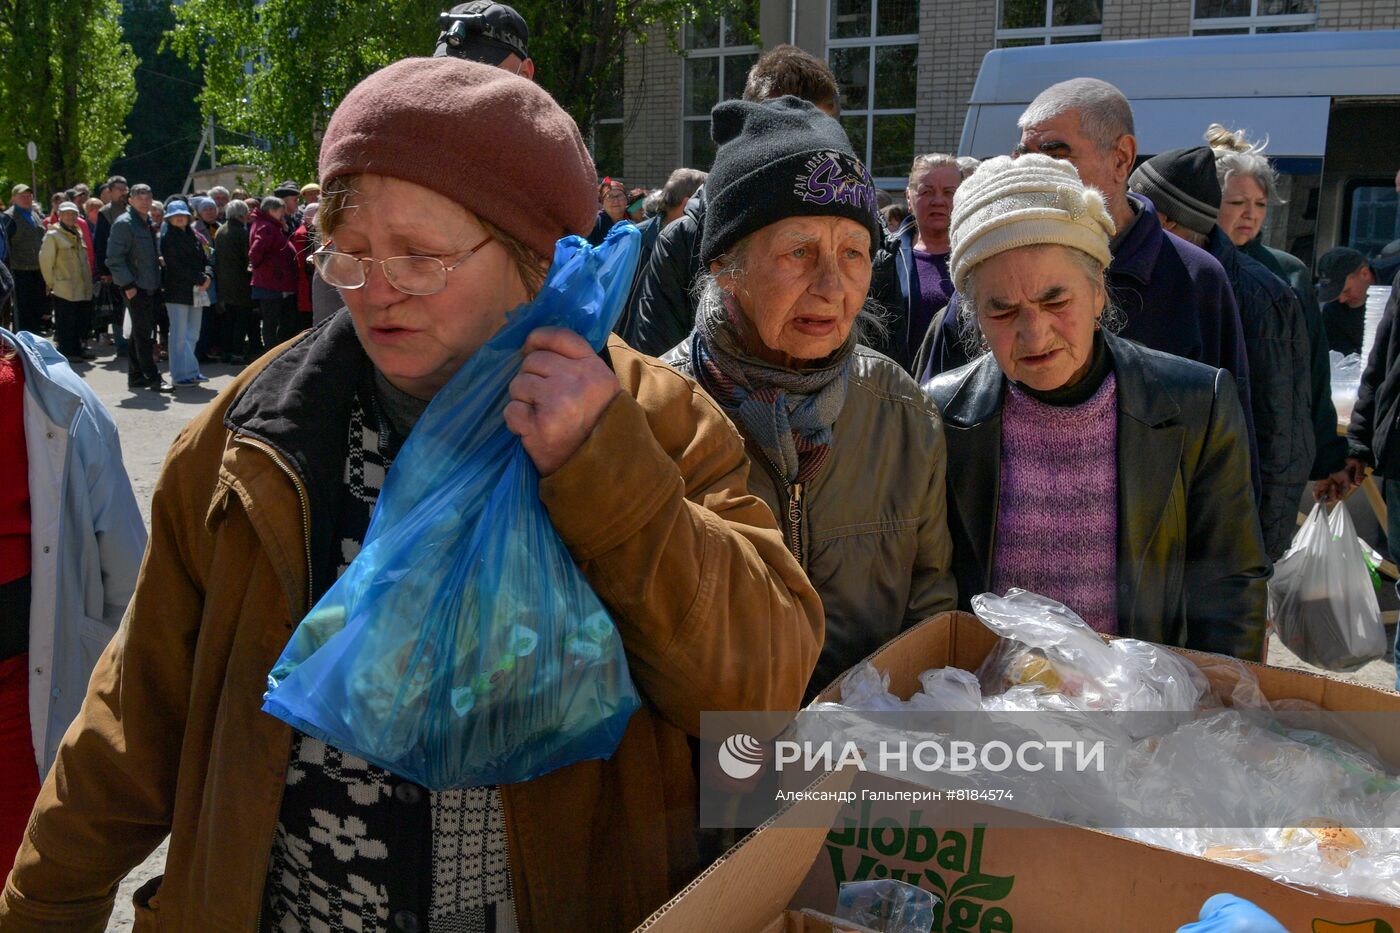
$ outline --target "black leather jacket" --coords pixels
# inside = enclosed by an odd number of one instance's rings
[[[627,325],[622,335],[631,346],[645,354],[658,357],[685,340],[694,326],[695,304],[692,287],[701,270],[699,254],[707,203],[703,185],[690,199],[681,217],[661,231],[634,284],[626,311]]]
[[[1272,570],[1263,548],[1252,488],[1245,420],[1231,376],[1226,372],[1106,336],[1117,384],[1118,426],[1118,634],[1259,661],[1263,652],[1267,586]],[[989,353],[971,364],[933,378],[925,387],[943,414],[948,451],[948,524],[953,543],[953,565],[961,606],[969,608],[971,596],[990,590],[1001,471],[1001,415],[1005,378]]]

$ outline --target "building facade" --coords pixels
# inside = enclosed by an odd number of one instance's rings
[[[1271,32],[1400,29],[1400,0],[751,0],[681,29],[678,54],[660,25],[627,52],[623,85],[594,128],[594,148],[600,174],[620,175],[630,184],[658,187],[676,166],[708,169],[714,156],[707,115],[716,102],[741,95],[746,71],[763,49],[788,41],[828,61],[842,86],[842,123],[882,188],[900,190],[915,152],[956,152],[967,105],[984,54],[992,49],[1037,44]]]

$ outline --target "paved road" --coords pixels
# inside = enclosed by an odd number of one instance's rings
[[[119,428],[126,465],[144,516],[149,523],[150,500],[167,450],[178,433],[236,374],[238,367],[207,365],[203,371],[213,379],[203,388],[179,390],[171,397],[144,390],[130,392],[125,386],[125,360],[114,359],[110,347],[102,347],[94,365],[78,368],[113,415]],[[138,886],[161,872],[166,854],[163,847],[133,873],[122,887],[109,931],[129,931],[131,927],[130,893]],[[1394,686],[1394,661],[1388,658],[1374,662],[1346,677],[1376,687],[1389,688]],[[1269,663],[1305,670],[1315,670],[1297,659],[1275,639],[1271,639]]]

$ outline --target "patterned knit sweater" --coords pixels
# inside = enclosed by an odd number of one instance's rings
[[[261,930],[283,933],[353,933],[382,930],[400,933],[517,933],[504,815],[498,787],[482,787],[433,792],[307,735],[296,733],[269,868]],[[374,387],[360,387],[352,410],[342,499],[336,522],[341,551],[337,577],[343,574],[360,550],[375,505],[393,461],[423,406],[407,412],[405,400],[380,377]]]
[[[1117,631],[1116,573],[1118,536],[1116,439],[1117,427],[1116,382],[1111,372],[1093,396],[1079,405],[1061,407],[1038,401],[1008,381],[1003,408],[1001,482],[993,559],[992,590],[999,594],[1014,586],[1064,602],[1098,632],[1113,634]]]

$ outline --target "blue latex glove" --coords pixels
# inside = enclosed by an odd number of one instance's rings
[[[1257,906],[1232,894],[1222,893],[1213,896],[1207,900],[1201,909],[1198,922],[1190,923],[1180,927],[1176,933],[1289,933],[1283,926]]]

